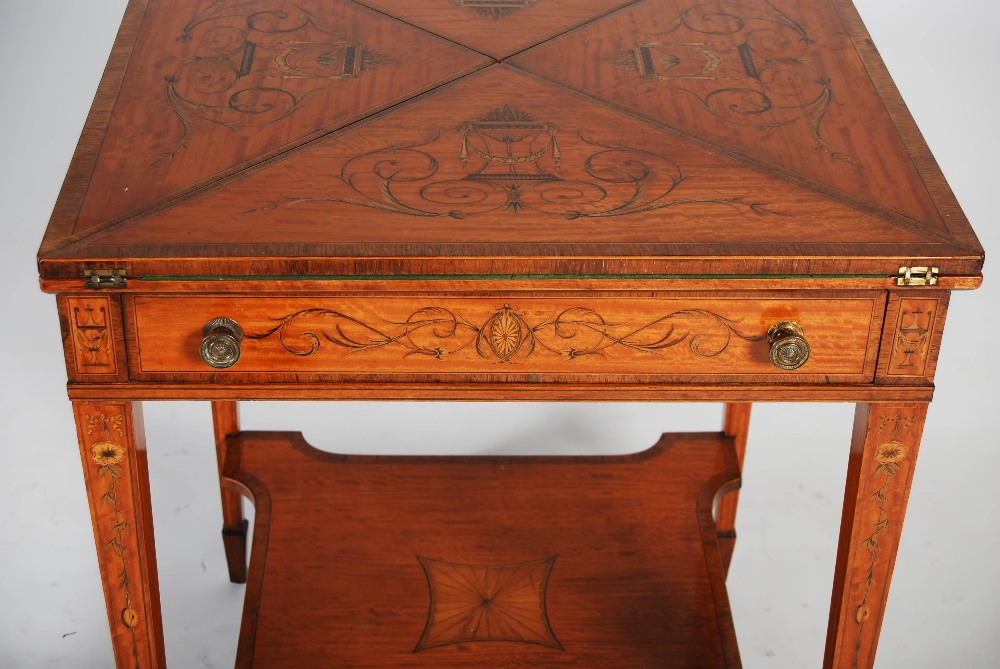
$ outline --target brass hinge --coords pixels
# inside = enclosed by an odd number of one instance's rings
[[[898,286],[932,286],[937,284],[939,269],[938,267],[900,267],[898,272],[897,283]]]
[[[124,288],[126,285],[126,272],[124,269],[104,270],[91,270],[85,270],[85,287],[91,289],[114,288]]]

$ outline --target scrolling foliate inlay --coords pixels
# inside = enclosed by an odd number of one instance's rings
[[[388,56],[365,48],[363,44],[350,38],[340,26],[330,25],[296,4],[280,1],[262,0],[231,5],[217,2],[188,23],[177,41],[190,46],[178,71],[166,77],[166,99],[183,126],[183,136],[156,160],[172,157],[179,151],[188,149],[196,119],[228,127],[233,130],[275,123],[289,116],[308,102],[311,96],[339,82],[359,77],[366,71],[395,62]]]
[[[505,565],[464,565],[418,557],[428,581],[431,599],[426,629],[413,652],[453,644],[475,642],[515,642],[539,645],[564,651],[551,628],[546,612],[546,588],[557,556],[535,561]]]
[[[817,149],[854,167],[853,159],[837,150],[822,137],[821,125],[834,97],[831,81],[815,67],[808,55],[813,41],[802,26],[764,0],[755,7],[726,0],[718,0],[692,6],[679,14],[670,29],[637,43],[631,49],[606,56],[605,60],[640,77],[659,82],[696,100],[699,107],[725,123],[767,129],[799,123],[808,128]]]
[[[114,554],[114,563],[107,568],[120,570],[115,574],[121,599],[118,619],[131,633],[132,654],[137,669],[139,665],[138,648],[135,629],[139,621],[139,614],[133,606],[133,585],[128,547],[124,536],[130,531],[130,524],[119,498],[118,489],[119,480],[126,474],[123,463],[126,457],[126,449],[118,441],[124,434],[123,425],[124,415],[109,416],[103,413],[95,415],[85,415],[87,436],[98,435],[98,440],[91,445],[92,459],[98,468],[97,478],[107,480],[107,487],[100,499],[112,510],[112,520],[109,528],[105,528],[110,538],[103,547]]]
[[[764,203],[750,201],[745,197],[684,197],[684,181],[694,178],[668,157],[617,142],[591,140],[582,129],[565,135],[555,123],[538,121],[528,113],[506,105],[423,142],[394,144],[355,156],[345,162],[330,182],[344,194],[316,197],[284,195],[243,213],[271,212],[280,207],[292,207],[307,203],[341,203],[417,217],[448,217],[459,219],[477,215],[529,211],[571,219],[613,217],[691,205],[720,206],[758,215],[783,215]],[[434,179],[441,167],[438,155],[461,165],[466,176],[456,179]],[[449,156],[456,139],[460,148]]]
[[[542,0],[450,0],[451,3],[457,6],[466,7],[481,16],[494,19],[500,19],[509,16],[519,10],[528,7],[538,4]]]
[[[508,363],[540,353],[556,354],[568,361],[592,355],[604,356],[617,348],[662,356],[669,349],[685,342],[690,352],[699,357],[708,358],[720,355],[728,348],[734,336],[747,341],[762,341],[764,334],[748,334],[737,328],[740,322],[706,310],[683,310],[673,312],[639,325],[609,322],[596,311],[581,307],[567,309],[533,324],[514,308],[504,305],[479,325],[446,308],[434,306],[419,309],[401,322],[384,320],[382,324],[372,325],[346,313],[318,308],[299,311],[276,320],[277,324],[266,332],[245,334],[248,339],[264,340],[274,336],[288,354],[304,357],[318,353],[324,341],[353,354],[389,347],[400,349],[405,357],[420,355],[443,360],[471,347],[480,358],[499,363]]]
[[[900,471],[902,462],[906,459],[911,448],[903,442],[910,440],[915,419],[913,416],[891,415],[883,415],[879,417],[878,437],[888,439],[878,444],[874,456],[875,466],[874,475],[881,483],[880,487],[871,495],[870,500],[877,510],[877,514],[869,535],[862,540],[859,549],[868,553],[869,563],[864,573],[862,596],[854,611],[854,619],[858,626],[858,639],[855,645],[853,666],[859,666],[860,655],[863,648],[864,630],[871,616],[871,601],[872,591],[876,584],[876,570],[880,556],[882,534],[897,520],[891,517],[887,508],[888,494],[896,476]]]

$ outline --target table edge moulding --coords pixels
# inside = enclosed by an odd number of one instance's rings
[[[724,580],[733,554],[738,487],[753,401],[831,401],[856,403],[824,669],[872,668],[952,291],[980,286],[985,254],[849,0],[581,0],[569,4],[548,0],[131,0],[37,257],[41,289],[56,296],[68,379],[117,667],[165,668],[142,400],[211,401],[222,496],[224,545],[231,581],[248,585],[236,666],[295,667],[304,662],[356,667],[740,667]],[[241,432],[238,401],[265,400],[712,401],[727,404],[719,433],[666,434],[649,452],[623,457],[363,457],[321,453],[295,433]],[[243,496],[257,504],[253,546],[248,548]],[[309,580],[335,570],[340,580]]]

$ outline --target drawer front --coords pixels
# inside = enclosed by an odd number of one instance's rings
[[[130,372],[136,380],[200,380],[220,374],[260,381],[402,380],[583,381],[615,379],[624,382],[691,380],[723,382],[801,381],[823,383],[869,383],[873,378],[885,297],[879,294],[854,297],[779,298],[631,297],[553,297],[357,296],[237,297],[139,296],[128,302]],[[199,356],[204,323],[219,316],[236,320],[245,332],[239,362],[227,369],[212,369]],[[812,357],[798,370],[783,371],[771,364],[767,331],[779,321],[794,321],[802,326]]]

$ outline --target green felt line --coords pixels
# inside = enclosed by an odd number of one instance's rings
[[[744,279],[863,278],[874,279],[893,278],[885,274],[457,274],[455,275],[320,275],[316,276],[300,275],[254,276],[144,276],[140,280],[153,281],[267,281],[290,280],[296,281],[311,280],[315,281],[386,280],[510,280],[527,279],[531,280],[548,279],[568,280],[573,279]]]

